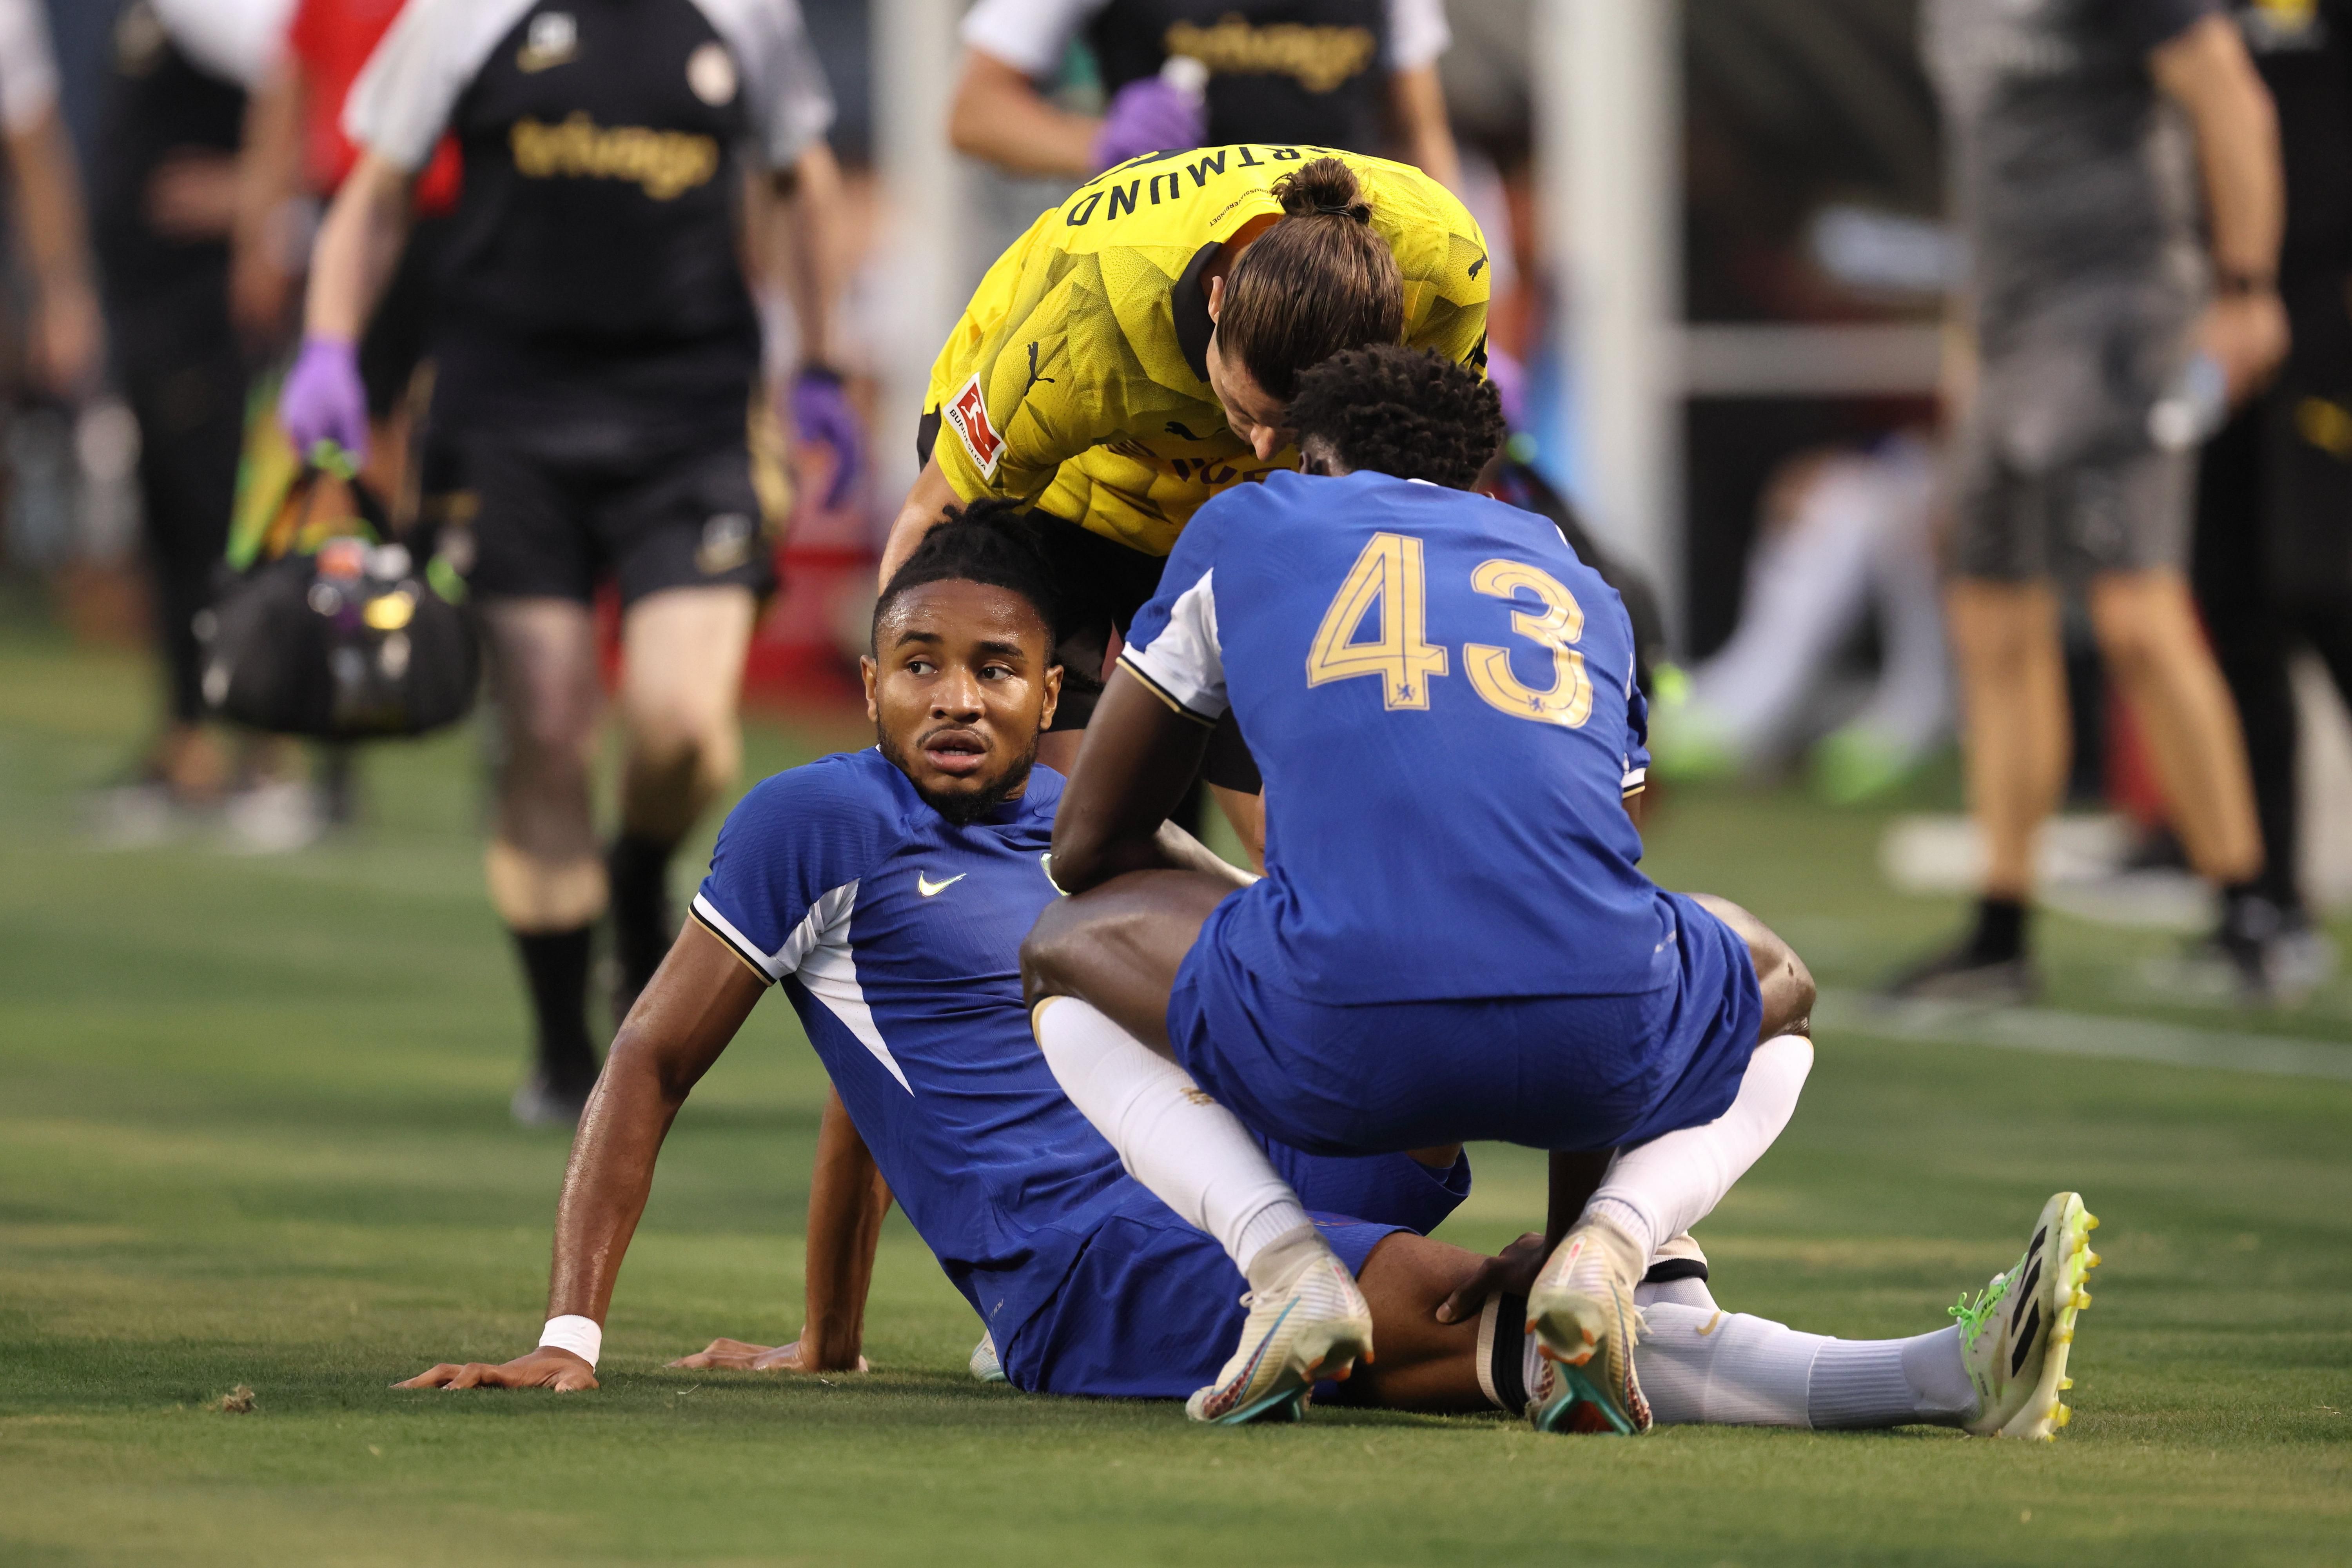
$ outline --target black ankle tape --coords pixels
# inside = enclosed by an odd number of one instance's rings
[[[1482,1388],[1500,1409],[1515,1416],[1524,1412],[1528,1397],[1524,1373],[1527,1305],[1525,1298],[1503,1294],[1491,1301],[1479,1349],[1483,1367]]]

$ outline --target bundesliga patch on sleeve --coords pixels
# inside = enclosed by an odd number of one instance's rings
[[[1003,438],[992,427],[984,402],[980,375],[976,373],[947,405],[943,413],[977,466],[983,479],[992,479],[1003,453]]]

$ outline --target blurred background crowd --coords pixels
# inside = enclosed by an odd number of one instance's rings
[[[758,298],[793,498],[744,675],[753,702],[850,700],[880,533],[908,487],[924,374],[971,285],[1037,212],[1100,168],[1107,138],[1310,141],[1387,153],[1454,185],[1488,234],[1494,268],[1490,348],[1521,483],[1560,497],[1656,592],[1666,650],[1652,691],[1659,779],[1792,778],[1841,805],[1898,798],[1969,733],[1973,813],[1898,820],[1884,852],[1897,885],[1982,892],[1977,929],[1909,980],[1925,994],[2025,995],[2023,910],[2032,900],[2208,933],[2226,982],[2286,996],[2326,972],[2310,916],[2352,897],[2352,8],[2324,0],[2243,4],[1953,0],[801,0],[801,16],[830,97],[838,191],[784,219],[826,284],[816,325],[778,288]],[[198,641],[279,378],[299,348],[306,279],[325,206],[354,165],[341,111],[402,0],[0,0],[0,124],[6,131],[5,289],[0,291],[0,613],[154,650],[154,737],[91,802],[92,832],[123,845],[215,829],[249,850],[295,850],[361,809],[351,752],[244,736],[210,721]],[[419,504],[413,458],[430,399],[431,245],[417,244],[362,356],[374,439],[361,482],[401,529]],[[1984,540],[2034,508],[2122,515],[2112,550],[2019,563]],[[466,171],[446,143],[414,190],[419,235],[453,205]],[[1155,83],[1171,53],[1208,68],[1205,123],[1189,122]],[[2101,458],[2092,416],[2125,384],[2132,447],[2165,470]],[[2132,545],[2169,485],[2184,488],[2179,548]],[[2074,108],[2021,105],[1982,85],[2024,74]],[[2151,567],[2194,595],[2098,590]]]

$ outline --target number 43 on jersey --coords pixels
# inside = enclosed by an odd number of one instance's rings
[[[1426,572],[1422,539],[1381,531],[1373,535],[1355,562],[1322,619],[1306,663],[1308,686],[1370,676],[1381,679],[1385,709],[1426,710],[1430,680],[1451,674],[1448,649],[1426,640]],[[1513,674],[1508,648],[1470,642],[1462,647],[1463,670],[1482,700],[1504,713],[1533,721],[1580,728],[1591,713],[1592,688],[1577,644],[1582,637],[1584,615],[1567,587],[1544,571],[1522,563],[1496,558],[1480,563],[1470,575],[1474,592],[1518,604],[1521,592],[1533,594],[1537,605],[1513,614],[1512,630],[1552,653],[1555,679],[1548,689],[1530,688]],[[1369,641],[1351,640],[1377,605],[1378,635]]]

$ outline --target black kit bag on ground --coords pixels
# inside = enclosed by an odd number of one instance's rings
[[[362,489],[311,469],[298,478],[265,530],[233,540],[230,564],[243,567],[196,625],[205,653],[203,695],[218,718],[271,733],[343,741],[420,735],[452,724],[470,711],[480,683],[480,658],[475,628],[464,605],[464,583],[444,557],[420,564],[407,545],[387,542],[382,510]],[[321,492],[347,493],[352,504],[337,508]],[[313,514],[341,510],[357,515],[320,519]]]

